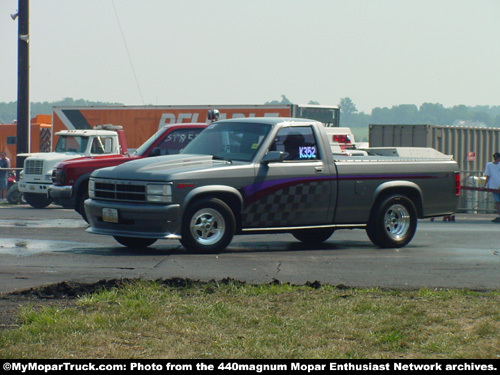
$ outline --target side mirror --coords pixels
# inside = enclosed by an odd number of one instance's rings
[[[281,151],[269,151],[263,158],[261,162],[261,163],[266,165],[272,162],[283,162],[283,161],[285,157],[285,153]]]

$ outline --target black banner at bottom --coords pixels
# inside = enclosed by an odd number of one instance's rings
[[[457,371],[461,373],[498,371],[500,362],[496,360],[258,360],[214,360],[210,359],[190,360],[134,360],[107,360],[94,359],[90,360],[0,360],[3,372],[14,374],[71,372],[134,373],[158,373],[167,372],[186,373],[191,372],[221,374],[252,373],[261,374],[276,374],[285,373],[306,374],[320,374],[340,372],[344,373],[353,372],[387,373],[394,372],[446,372]]]

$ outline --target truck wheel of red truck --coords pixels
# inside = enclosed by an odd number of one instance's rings
[[[131,248],[143,248],[147,247],[151,245],[157,241],[156,239],[146,238],[127,237],[121,236],[113,236],[116,241],[122,245]]]
[[[219,252],[225,249],[230,243],[234,235],[236,226],[234,214],[229,206],[221,200],[216,198],[208,198],[192,203],[187,209],[184,215],[182,227],[182,236],[181,243],[187,250],[198,253],[210,253]]]
[[[40,209],[45,208],[52,203],[52,200],[45,195],[46,194],[28,193],[24,193],[24,198],[26,202],[30,205],[35,208],[39,208]]]
[[[417,225],[417,212],[415,206],[411,200],[402,195],[391,195],[380,201],[374,210],[366,228],[367,235],[374,244],[383,248],[394,248],[403,247],[411,241],[416,231]]]
[[[76,210],[82,217],[88,224],[89,222],[85,212],[84,204],[85,200],[89,198],[87,189],[83,189],[83,191],[79,193],[77,197]]]

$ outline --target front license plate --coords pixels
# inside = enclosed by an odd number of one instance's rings
[[[118,223],[118,211],[117,209],[109,208],[104,208],[102,209],[103,221],[105,222]]]

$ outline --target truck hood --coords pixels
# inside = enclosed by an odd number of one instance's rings
[[[66,167],[70,168],[75,167],[79,167],[83,165],[86,166],[104,163],[102,164],[111,163],[117,161],[121,162],[126,161],[131,161],[137,159],[137,157],[126,155],[118,154],[109,154],[111,155],[87,156],[79,157],[66,160],[57,165],[60,167]]]
[[[140,159],[124,163],[114,167],[100,169],[93,172],[92,177],[119,179],[129,179],[133,176],[133,180],[163,180],[165,176],[174,173],[192,171],[198,169],[206,169],[211,167],[215,164],[220,167],[220,162],[214,162],[211,155],[199,155],[180,154],[176,155],[171,155]]]
[[[45,153],[35,153],[29,154],[29,159],[37,159],[55,163],[61,161],[75,158],[79,158],[83,156],[84,156],[84,154],[78,153],[61,153],[51,152],[47,152]]]

